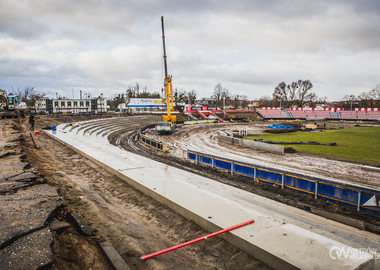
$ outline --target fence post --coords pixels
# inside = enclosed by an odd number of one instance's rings
[[[231,175],[233,175],[234,168],[234,164],[232,161],[231,163]]]
[[[285,174],[282,174],[282,179],[281,188],[284,189],[284,186]]]
[[[318,183],[316,180],[315,185],[315,193],[314,198],[317,199],[318,197]]]
[[[194,154],[196,155],[195,160],[195,164],[198,165],[198,154]]]
[[[257,169],[255,166],[254,171],[254,181],[256,181]]]
[[[214,168],[214,158],[212,156],[212,168]]]
[[[360,211],[360,207],[361,195],[361,191],[358,191],[358,200],[357,207],[357,211]]]

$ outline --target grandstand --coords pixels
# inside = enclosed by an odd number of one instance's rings
[[[325,108],[321,109],[309,108],[289,108],[267,107],[261,107],[255,111],[265,119],[291,119],[314,120],[318,120],[322,119],[331,120],[375,120],[380,121],[380,108],[357,108],[354,110],[344,110],[341,108]]]
[[[379,120],[380,118],[380,111],[368,111],[367,113],[369,121],[370,120]]]
[[[287,114],[286,116],[284,112],[284,111],[278,108],[272,107],[264,107],[257,110],[264,118],[288,118]]]

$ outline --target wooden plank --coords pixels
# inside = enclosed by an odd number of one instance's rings
[[[125,262],[120,255],[109,241],[106,241],[99,243],[100,246],[107,257],[116,270],[131,270],[130,268]]]

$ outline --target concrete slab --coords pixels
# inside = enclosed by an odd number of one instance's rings
[[[225,239],[276,269],[374,269],[373,255],[361,250],[365,248],[377,248],[380,241],[380,236],[353,228],[262,197],[171,166],[166,165],[120,149],[109,144],[106,138],[93,136],[74,131],[70,132],[60,130],[63,127],[59,125],[55,134],[50,131],[46,132],[102,166],[107,170],[117,175],[135,187],[173,209],[187,218],[193,220],[209,231],[214,231],[240,223],[253,218],[255,223],[223,235]],[[361,256],[348,256],[344,258],[333,256],[336,249],[343,250],[358,251]],[[147,254],[156,250],[146,250]]]

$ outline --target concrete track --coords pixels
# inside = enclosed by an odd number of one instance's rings
[[[380,236],[356,229],[250,193],[177,168],[172,167],[120,149],[109,144],[106,135],[112,130],[133,130],[133,118],[94,121],[72,125],[60,125],[55,133],[49,131],[49,134],[118,176],[145,193],[168,206],[187,218],[196,222],[209,231],[213,231],[243,222],[250,219],[254,219],[256,223],[224,235],[225,239],[276,269],[374,269],[379,266],[371,254],[362,250],[369,248],[377,249],[380,241]],[[348,257],[337,254],[338,250],[348,253]],[[350,253],[361,254],[355,257]]]

